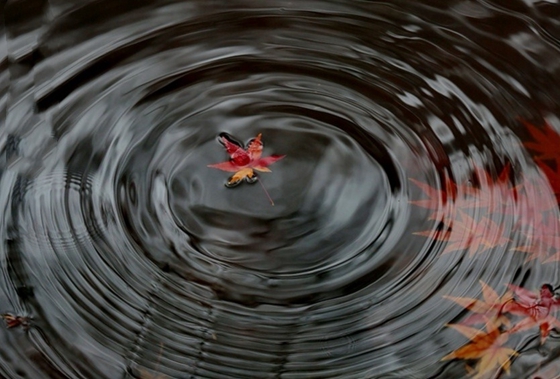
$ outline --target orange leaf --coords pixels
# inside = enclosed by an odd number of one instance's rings
[[[447,325],[462,334],[470,340],[470,342],[442,358],[442,360],[457,359],[470,359],[468,360],[479,359],[473,371],[474,378],[480,378],[490,373],[496,373],[501,370],[509,371],[511,357],[517,355],[517,352],[511,348],[503,347],[508,338],[508,333],[501,333],[497,325],[491,322],[487,322],[486,326],[487,332],[466,326],[451,324]]]
[[[249,179],[253,178],[254,174],[254,172],[252,168],[243,168],[234,174],[228,181],[228,185],[233,186],[237,184],[242,180],[246,178],[250,178]]]
[[[460,189],[469,195],[464,201],[459,204],[461,208],[465,209],[470,208],[474,208],[478,209],[485,208],[487,213],[496,212],[503,213],[508,206],[508,200],[514,198],[516,193],[516,188],[512,186],[510,178],[511,167],[508,162],[495,180],[490,173],[483,168],[478,166],[474,166],[474,180],[478,185],[473,187],[470,183],[467,185],[461,185]]]

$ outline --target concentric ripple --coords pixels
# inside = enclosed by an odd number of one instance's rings
[[[559,229],[560,156],[538,156],[528,143],[537,135],[527,124],[558,137],[560,86],[560,7],[553,2],[421,1],[197,1],[37,1],[12,1],[2,6],[1,127],[0,231],[4,242],[1,246],[0,312],[30,317],[30,326],[0,331],[0,376],[8,378],[457,378],[465,376],[464,362],[440,360],[466,342],[444,326],[462,320],[466,312],[443,296],[480,298],[480,280],[500,290],[508,282],[538,289],[544,282],[558,287],[560,247],[554,237]],[[207,166],[230,159],[217,137],[224,132],[244,144],[261,132],[265,155],[286,155],[253,183],[226,188],[227,173]],[[558,337],[554,332],[544,346],[522,338],[514,341],[521,352],[504,378],[529,378],[558,357]]]

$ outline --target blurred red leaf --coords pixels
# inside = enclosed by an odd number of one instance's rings
[[[475,220],[466,213],[458,209],[457,217],[448,223],[444,222],[444,230],[434,232],[433,230],[414,233],[414,234],[432,238],[442,241],[448,242],[443,252],[444,253],[466,249],[471,257],[477,252],[479,253],[494,247],[500,246],[506,244],[509,240],[504,234],[504,228],[488,218],[484,217],[479,221]]]
[[[541,338],[541,343],[543,343],[553,328],[560,328],[560,320],[550,315],[553,309],[560,306],[560,300],[555,297],[553,290],[550,285],[544,284],[538,293],[530,291],[522,287],[509,284],[509,288],[514,292],[515,296],[514,300],[504,307],[504,311],[514,315],[523,316],[522,320],[518,322],[510,329],[510,333],[513,333],[530,329],[539,326]]]
[[[442,207],[451,202],[455,201],[457,193],[457,185],[450,179],[445,172],[444,181],[442,184],[442,189],[438,189],[420,181],[411,178],[409,179],[427,195],[427,199],[410,201],[411,204],[424,208],[432,210],[433,212],[429,217],[429,219],[440,219],[442,215]]]
[[[552,160],[560,164],[560,152],[559,148],[560,144],[560,135],[545,121],[543,127],[539,128],[525,120],[521,120],[533,138],[533,141],[523,142],[524,146],[531,150],[535,160]]]

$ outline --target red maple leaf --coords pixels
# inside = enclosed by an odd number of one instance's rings
[[[261,158],[263,147],[261,139],[262,134],[260,133],[247,144],[246,150],[239,144],[230,140],[228,135],[224,133],[221,137],[220,141],[224,146],[230,157],[229,161],[208,165],[208,167],[235,173],[226,184],[227,187],[233,187],[239,185],[244,178],[247,183],[255,183],[258,179],[254,171],[255,170],[262,172],[271,172],[268,166],[286,156],[284,155],[272,155],[267,157]],[[266,191],[263,187],[272,205],[275,205]]]
[[[524,119],[520,121],[525,125],[532,137],[534,141],[525,142],[522,144],[533,152],[533,158],[536,160],[552,160],[559,164],[560,162],[560,151],[558,147],[560,146],[560,135],[545,121],[543,128],[538,128]]]
[[[477,183],[477,187],[470,184],[461,186],[461,189],[469,196],[465,201],[460,204],[463,209],[474,208],[478,209],[485,208],[488,213],[497,212],[503,213],[508,206],[508,200],[516,198],[516,192],[515,187],[512,187],[510,177],[511,168],[508,162],[504,167],[496,179],[484,168],[477,166],[474,167],[474,178]]]
[[[510,175],[511,169],[509,164],[506,164],[496,179],[486,170],[478,166],[474,166],[474,181],[477,185],[467,184],[458,184],[454,182],[445,174],[441,189],[435,188],[427,184],[411,178],[409,179],[427,195],[427,199],[410,201],[411,204],[424,208],[430,209],[434,211],[428,218],[439,220],[443,215],[444,207],[450,202],[455,209],[465,210],[470,209],[475,209],[479,210],[484,209],[486,213],[506,213],[508,208],[517,197],[518,188],[511,185]]]
[[[417,186],[429,197],[426,199],[410,201],[411,204],[428,209],[433,210],[433,213],[429,217],[429,219],[440,219],[442,215],[444,206],[451,202],[455,201],[457,194],[457,186],[449,177],[446,172],[444,175],[443,189],[438,189],[415,179],[408,178]]]
[[[244,179],[251,179],[255,176],[253,169],[263,172],[271,172],[267,167],[273,163],[283,158],[286,155],[272,155],[268,157],[261,158],[263,146],[261,139],[262,134],[260,133],[248,143],[246,150],[238,144],[231,141],[224,135],[220,138],[230,157],[229,161],[208,165],[208,167],[236,173],[228,180],[228,186],[234,186],[240,183]]]
[[[522,320],[518,322],[510,329],[510,333],[531,329],[536,326],[540,327],[541,343],[546,339],[553,328],[560,328],[560,320],[550,315],[553,309],[560,306],[560,300],[556,298],[551,286],[547,284],[543,285],[538,293],[533,292],[521,287],[509,284],[509,288],[515,293],[515,299],[504,307],[504,311],[514,315],[523,316]]]
[[[504,229],[494,221],[483,216],[480,221],[475,220],[463,211],[458,210],[457,217],[448,223],[444,222],[445,228],[434,235],[434,230],[426,231],[414,233],[414,234],[429,237],[437,240],[449,242],[443,252],[443,254],[454,251],[467,249],[470,257],[476,253],[484,251],[494,247],[506,244],[510,240],[504,234]]]

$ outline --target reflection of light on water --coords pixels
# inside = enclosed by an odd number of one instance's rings
[[[560,53],[552,36],[560,35],[550,2],[490,4],[479,0],[457,4],[428,1],[345,2],[325,0],[221,2],[217,8],[197,0],[112,3],[86,0],[75,4],[10,2],[3,7],[6,49],[0,49],[0,148],[0,232],[5,242],[0,247],[0,314],[31,317],[28,331],[15,327],[0,335],[0,376],[117,378],[139,367],[157,367],[166,377],[229,378],[266,377],[347,378],[457,378],[465,375],[464,360],[440,362],[457,345],[457,336],[444,326],[468,319],[466,311],[443,296],[481,298],[479,280],[498,290],[510,282],[530,289],[558,279],[558,162],[558,69]],[[276,206],[272,207],[258,185],[224,188],[225,175],[206,166],[228,159],[216,137],[224,132],[246,141],[262,132],[266,154],[287,154],[269,173],[260,176]],[[557,365],[537,366],[556,355],[544,346],[520,345],[530,332],[509,340],[520,353],[511,367],[551,375]],[[457,242],[451,251],[445,232]],[[549,133],[539,141],[534,130]],[[534,359],[533,347],[543,355]]]

